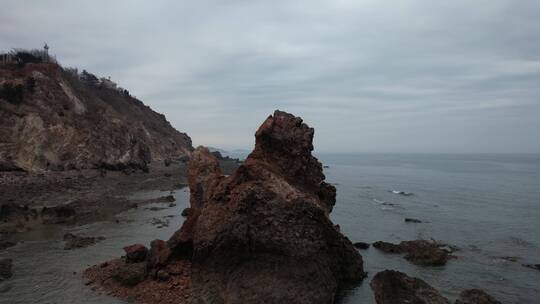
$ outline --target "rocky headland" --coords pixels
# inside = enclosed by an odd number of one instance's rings
[[[193,148],[189,136],[174,129],[162,114],[157,113],[129,94],[127,90],[117,88],[110,80],[98,77],[85,71],[81,73],[74,69],[64,69],[58,63],[32,62],[15,65],[0,66],[0,171],[28,171],[92,169],[123,170],[129,168],[147,170],[149,162],[188,157]]]

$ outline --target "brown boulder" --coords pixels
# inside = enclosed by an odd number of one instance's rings
[[[436,290],[421,279],[410,277],[405,274],[398,271],[390,270],[386,270],[376,274],[370,284],[371,287],[374,292],[375,299],[377,304],[401,304],[405,303],[418,304],[447,304],[451,303]]]
[[[405,254],[405,259],[415,264],[425,266],[440,266],[445,265],[449,258],[449,255],[447,251],[440,248],[439,244],[423,240],[418,240],[414,241],[405,241],[400,243],[401,246],[405,248],[406,256]]]
[[[148,269],[158,269],[166,265],[169,258],[171,254],[171,252],[168,245],[165,241],[157,239],[151,242],[151,243],[147,261]]]
[[[479,289],[468,289],[460,293],[460,299],[456,300],[455,304],[502,304],[484,291]]]
[[[132,244],[134,245],[127,246],[123,248],[126,253],[126,263],[137,263],[145,261],[146,258],[148,253],[148,250],[144,245],[140,244]]]
[[[254,150],[233,175],[227,177],[223,175],[216,158],[206,148],[200,147],[193,152],[188,173],[191,193],[191,213],[180,230],[175,233],[168,242],[175,258],[188,256],[192,261],[192,280],[194,302],[201,303],[333,303],[338,288],[348,283],[358,282],[365,277],[362,258],[348,238],[342,235],[329,219],[329,215],[335,202],[336,189],[324,181],[321,163],[311,155],[314,131],[299,118],[278,110],[264,122],[256,133],[256,145]]]
[[[373,247],[387,253],[405,253],[405,259],[415,264],[425,266],[441,266],[446,264],[450,256],[446,250],[442,249],[443,245],[434,242],[423,240],[416,240],[412,241],[403,241],[398,244],[394,244],[380,241],[373,243]]]

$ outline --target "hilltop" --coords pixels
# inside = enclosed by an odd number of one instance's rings
[[[42,60],[39,51],[25,53],[21,52],[3,58],[4,62],[0,63],[0,171],[28,171],[84,169],[98,169],[121,170],[129,168],[147,170],[149,162],[187,158],[193,149],[191,140],[189,136],[174,129],[164,116],[154,111],[124,89],[118,87],[110,79],[100,78],[86,71],[80,73],[75,69],[64,68],[53,60]]]

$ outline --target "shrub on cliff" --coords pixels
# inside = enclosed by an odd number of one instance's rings
[[[23,101],[24,93],[24,86],[21,84],[17,84],[15,85],[11,83],[7,82],[5,83],[4,83],[0,89],[0,98],[4,99],[13,104],[19,104]]]

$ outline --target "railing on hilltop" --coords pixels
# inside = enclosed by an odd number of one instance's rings
[[[47,51],[43,50],[34,49],[30,50],[22,49],[13,49],[12,51],[5,53],[0,53],[0,65],[17,65],[22,66],[28,63],[52,63],[57,64],[57,59],[53,56],[49,55]]]

